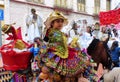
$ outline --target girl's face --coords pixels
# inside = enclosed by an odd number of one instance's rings
[[[62,29],[64,20],[62,19],[58,19],[54,20],[52,24],[53,28],[60,30]]]

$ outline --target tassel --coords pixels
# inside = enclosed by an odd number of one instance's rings
[[[19,82],[23,82],[22,76],[19,76]]]
[[[23,82],[27,82],[26,76],[23,76]]]
[[[15,77],[15,82],[19,82],[18,75],[16,72]]]

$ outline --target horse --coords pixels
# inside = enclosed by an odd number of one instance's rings
[[[104,67],[107,69],[111,69],[112,62],[109,51],[107,44],[109,38],[107,39],[105,40],[107,41],[101,41],[98,39],[93,39],[93,40],[90,44],[87,49],[87,53],[91,56],[95,63],[96,61],[97,64],[97,68],[98,66],[98,65],[100,62],[103,66]]]

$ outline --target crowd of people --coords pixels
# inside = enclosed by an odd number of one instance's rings
[[[119,40],[120,42],[119,37],[120,37],[119,34],[118,30],[113,26],[115,25],[112,25],[108,27],[109,26],[104,26],[100,27],[99,23],[97,23],[93,26],[87,26],[85,32],[84,30],[81,34],[81,31],[78,29],[82,29],[77,26],[77,23],[74,22],[73,27],[70,31],[70,34],[69,38],[72,38],[77,36],[79,39],[79,43],[82,49],[83,48],[87,48],[94,38],[97,39],[99,39],[101,41],[107,41],[107,43],[106,47],[108,48],[111,55],[112,60],[114,63],[115,67],[119,67],[119,59],[120,53]],[[99,28],[96,28],[97,27]]]

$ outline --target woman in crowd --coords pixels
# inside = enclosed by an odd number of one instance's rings
[[[81,37],[81,33],[77,32],[79,31],[77,23],[73,22],[71,30],[70,29],[68,36],[69,34],[68,43],[68,44],[75,38],[79,38],[80,35]]]
[[[114,41],[111,48],[111,55],[112,61],[114,65],[114,67],[119,67],[119,61],[120,51],[120,47],[117,46],[119,46],[118,41]]]
[[[74,36],[78,36],[78,30],[77,23],[74,22],[72,28],[69,33],[71,34],[69,34],[71,38],[76,37]]]

